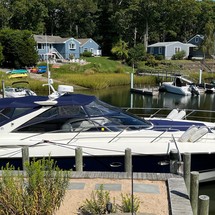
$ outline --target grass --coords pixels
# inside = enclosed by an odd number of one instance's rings
[[[121,86],[130,85],[130,74],[133,70],[132,67],[123,64],[119,61],[112,60],[107,57],[92,57],[84,59],[88,62],[86,64],[82,65],[75,63],[63,64],[58,68],[52,68],[52,65],[50,65],[51,77],[54,81],[54,87],[56,88],[58,83],[57,82],[58,80],[61,84],[72,85],[77,85],[88,88],[93,89],[102,89],[111,87],[116,86]],[[139,63],[139,68],[145,70],[151,69],[150,70],[156,73],[161,70],[165,72],[166,71],[178,71],[178,68],[180,68],[180,74],[186,74],[192,80],[197,83],[199,78],[199,70],[194,71],[186,68],[181,67],[182,64],[191,63],[188,61],[161,61],[157,67],[150,67],[146,66],[144,62]],[[158,85],[160,81],[158,77],[154,76],[134,76],[134,85],[143,85],[154,86]],[[48,87],[42,87],[43,84],[48,82],[46,81],[41,81],[28,78],[21,79],[28,81],[32,90],[36,92],[46,91]],[[17,81],[17,79],[8,79],[7,75],[2,72],[0,74],[5,82],[5,86],[11,86],[12,82]],[[213,74],[207,73],[203,73],[202,80],[207,80],[208,77],[213,78]],[[44,77],[47,77],[47,74],[43,74]]]

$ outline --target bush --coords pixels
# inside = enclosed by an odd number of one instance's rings
[[[123,67],[120,67],[118,66],[115,71],[115,73],[124,73],[125,72]]]
[[[91,193],[91,199],[86,199],[83,204],[79,209],[80,214],[84,215],[95,214],[106,214],[107,211],[106,206],[110,201],[110,195],[108,191],[104,191],[103,188],[103,186],[101,185],[99,190],[97,190]]]
[[[89,51],[85,51],[80,55],[83,57],[92,57],[92,53]]]
[[[101,185],[99,190],[93,191],[91,194],[91,199],[86,199],[83,204],[79,209],[79,214],[82,215],[101,214],[105,214],[108,212],[117,213],[118,211],[123,213],[128,212],[132,212],[132,200],[131,196],[127,194],[125,195],[121,194],[121,196],[122,200],[121,205],[115,204],[115,198],[112,205],[111,211],[107,211],[107,205],[110,204],[110,195],[109,191],[104,191],[103,189],[103,185]],[[137,197],[133,197],[133,212],[137,212],[139,208],[140,202],[138,198]]]
[[[185,55],[186,57],[186,52],[183,50],[178,52],[172,56],[172,60],[180,60],[184,59]]]
[[[158,62],[155,58],[154,56],[149,54],[149,55],[146,56],[146,64],[145,65],[152,67],[158,66]]]
[[[128,212],[132,212],[132,199],[130,195],[126,194],[125,195],[121,194],[122,201],[122,205],[117,207],[120,211],[120,212],[124,213]],[[137,212],[139,208],[140,202],[138,198],[134,197],[133,200],[133,212]]]
[[[164,56],[162,55],[155,55],[155,59],[160,61],[164,60]]]
[[[60,170],[51,159],[34,161],[25,164],[26,168],[26,176],[21,172],[16,173],[14,167],[7,164],[5,168],[2,168],[2,177],[0,181],[0,214],[27,214],[31,215],[48,214],[52,214],[59,208],[64,196],[66,188],[68,185],[68,174]]]

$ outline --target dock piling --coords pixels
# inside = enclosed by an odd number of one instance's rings
[[[199,172],[194,171],[192,172],[191,173],[191,180],[190,195],[190,199],[193,212],[193,215],[197,215],[198,209],[198,200],[199,184]]]
[[[170,173],[177,174],[178,172],[178,168],[179,154],[177,150],[176,149],[172,149],[170,152]]]
[[[129,148],[125,149],[125,162],[124,160],[125,164],[125,172],[129,173],[130,175],[132,172],[132,155],[131,150],[132,149]]]
[[[82,172],[83,170],[83,163],[82,148],[81,147],[77,147],[75,150],[75,167],[77,172]]]
[[[183,157],[184,163],[184,178],[187,189],[187,192],[190,197],[190,179],[191,175],[190,177],[191,167],[191,154],[189,153],[184,153]]]
[[[23,146],[25,147],[22,147],[22,163],[23,171],[25,171],[25,163],[28,162],[29,162],[29,148],[27,146]]]
[[[198,204],[199,202],[198,211],[198,215],[208,215],[209,213],[209,197],[206,195],[201,195],[199,196],[199,200]]]

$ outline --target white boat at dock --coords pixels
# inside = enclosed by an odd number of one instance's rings
[[[199,95],[200,93],[199,89],[197,88],[193,82],[187,79],[180,75],[176,75],[172,77],[175,79],[171,82],[163,82],[161,86],[160,87],[161,90],[164,90],[170,93],[172,93],[187,96],[195,95]]]
[[[209,169],[215,169],[215,135],[214,133],[215,123],[190,120],[186,120],[186,112],[177,110],[173,111],[165,117],[153,117],[144,119],[131,114],[101,101],[94,96],[71,93],[62,93],[56,96],[56,92],[51,98],[42,96],[32,96],[17,98],[7,98],[1,99],[0,108],[0,160],[2,165],[7,162],[20,167],[22,155],[22,148],[28,146],[30,158],[34,158],[51,157],[56,160],[60,168],[69,169],[73,169],[75,164],[75,149],[80,146],[83,150],[84,162],[84,171],[113,171],[110,164],[114,162],[119,162],[123,163],[125,149],[130,148],[132,152],[133,164],[134,171],[141,172],[169,172],[169,167],[161,165],[162,161],[169,159],[170,150],[177,149],[179,154],[187,152],[192,153],[192,170],[201,171]]]

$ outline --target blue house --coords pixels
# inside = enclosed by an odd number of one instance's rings
[[[63,60],[67,60],[71,59],[71,57],[74,59],[79,59],[81,54],[85,51],[91,51],[95,57],[96,56],[101,55],[100,47],[99,46],[96,42],[91,39],[78,39],[80,40],[70,37],[72,38],[62,38],[58,36],[35,35],[34,34],[34,38],[37,44],[37,49],[40,60],[46,60],[47,58],[55,60],[58,59]]]
[[[163,55],[164,57],[164,59],[170,60],[174,54],[175,54],[180,51],[184,50],[186,54],[185,58],[187,58],[190,54],[191,50],[195,47],[197,46],[189,43],[182,43],[178,41],[173,41],[175,42],[160,42],[153,44],[149,45],[147,48],[147,52],[155,56],[158,55]]]
[[[188,43],[190,43],[197,46],[196,47],[196,48],[191,51],[190,56],[191,59],[203,59],[204,57],[204,55],[200,47],[201,47],[201,45],[204,40],[204,36],[202,35],[196,34],[198,35],[193,36],[192,38],[188,40]]]
[[[101,56],[102,53],[101,52],[100,46],[92,39],[91,38],[88,38],[84,39],[76,39],[79,41],[80,45],[80,53],[87,52],[85,51],[90,52],[91,52],[93,56]]]

